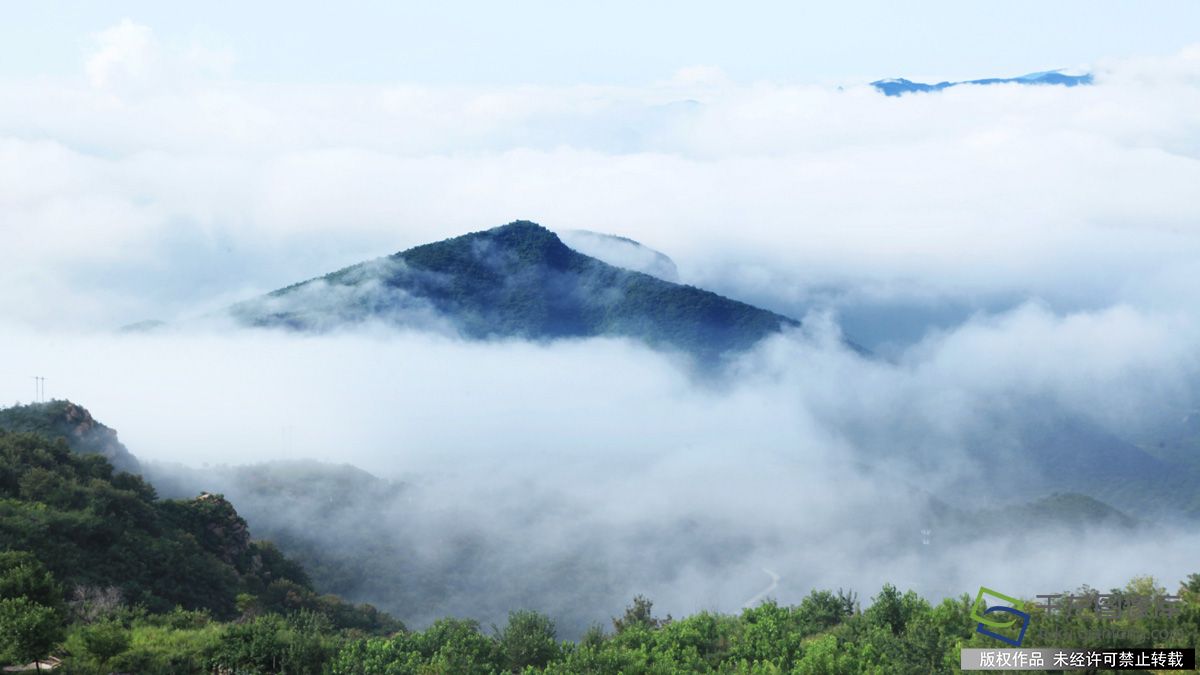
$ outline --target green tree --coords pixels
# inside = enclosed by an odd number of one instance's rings
[[[805,636],[821,632],[839,624],[854,613],[857,607],[857,599],[853,593],[843,593],[840,589],[836,595],[829,591],[815,590],[803,599],[796,611],[801,629]]]
[[[448,618],[436,621],[424,631],[411,636],[411,643],[416,650],[436,672],[468,675],[487,674],[503,669],[503,658],[497,641],[479,632],[479,623],[473,620]]]
[[[653,601],[641,595],[635,596],[631,605],[627,607],[622,617],[613,619],[613,625],[615,632],[619,634],[632,627],[642,627],[654,630],[672,619],[669,615],[665,620],[656,618],[652,614]]]
[[[794,672],[800,675],[855,675],[863,671],[856,662],[852,652],[839,643],[838,639],[833,635],[825,635],[809,644],[797,665]]]
[[[332,675],[409,675],[417,672],[424,660],[416,650],[408,635],[402,634],[387,638],[369,638],[354,640],[344,645],[330,662],[330,671]]]
[[[669,663],[675,672],[696,672],[708,670],[719,665],[727,654],[730,646],[734,619],[709,612],[702,612],[667,624],[655,632],[653,657],[656,661]]]
[[[515,672],[520,672],[530,665],[541,669],[558,656],[559,652],[555,626],[551,619],[535,611],[527,610],[509,612],[508,622],[499,635],[499,645],[509,668]]]
[[[107,666],[112,659],[127,650],[130,644],[130,636],[128,631],[118,622],[111,619],[85,627],[82,631],[81,639],[86,651],[102,666]]]
[[[879,595],[873,598],[873,604],[863,613],[869,625],[883,626],[890,629],[893,635],[899,635],[904,631],[909,620],[918,614],[929,609],[928,603],[911,590],[902,595],[892,584],[885,584]]]
[[[55,581],[52,575],[32,553],[21,551],[0,551],[0,598],[9,598],[24,597],[35,603],[61,612],[64,606],[62,589]]]
[[[790,670],[802,651],[801,641],[804,637],[799,628],[799,613],[778,605],[775,601],[769,600],[757,606],[743,610],[739,623],[740,630],[734,635],[730,655],[735,661],[750,663],[770,663]]]
[[[240,673],[284,673],[300,675],[321,673],[336,649],[332,626],[324,616],[313,612],[301,611],[287,618],[274,614],[266,614],[246,623],[231,625],[222,637],[213,664]]]
[[[0,660],[23,664],[33,661],[38,661],[48,655],[55,645],[63,639],[64,631],[59,613],[52,608],[36,603],[25,597],[0,599]]]

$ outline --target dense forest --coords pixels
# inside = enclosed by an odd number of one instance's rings
[[[0,662],[29,665],[40,659],[66,673],[322,673],[343,674],[544,672],[549,673],[913,673],[954,672],[961,646],[999,646],[976,632],[968,594],[932,605],[914,593],[886,586],[862,603],[854,592],[814,591],[797,606],[782,606],[769,600],[733,616],[706,612],[682,618],[656,617],[650,600],[639,597],[607,626],[597,625],[578,641],[561,641],[550,617],[515,607],[503,626],[483,626],[470,619],[444,618],[417,632],[370,606],[350,604],[317,591],[302,568],[265,542],[251,540],[246,524],[223,496],[206,494],[190,500],[162,500],[140,476],[115,472],[103,454],[75,454],[64,441],[29,432],[0,432]],[[1051,611],[1035,606],[1024,646],[1133,647],[1200,647],[1200,575],[1193,575],[1178,589],[1179,601],[1142,614],[1112,617],[1099,607],[1076,604]],[[1169,591],[1150,579],[1136,579],[1112,594],[1165,600]],[[1087,587],[1071,592],[1082,598],[1099,597]]]
[[[0,409],[0,429],[16,432],[31,432],[49,438],[64,438],[74,452],[85,454],[100,454],[109,460],[115,470],[136,474],[142,473],[143,468],[138,461],[117,438],[117,432],[94,419],[89,411],[82,406],[67,400],[54,400],[43,403],[26,405],[17,405]]]

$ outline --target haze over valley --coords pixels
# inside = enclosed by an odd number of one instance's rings
[[[351,78],[336,68],[358,51],[329,30],[340,50],[302,76],[275,76],[269,53],[217,31],[189,30],[147,8],[145,19],[118,17],[82,32],[78,57],[51,72],[0,72],[0,395],[0,592],[9,548],[36,556],[69,589],[117,584],[129,606],[210,612],[193,627],[249,624],[289,603],[327,618],[341,643],[421,632],[450,616],[498,627],[526,608],[552,620],[551,638],[588,642],[643,595],[659,617],[739,613],[768,599],[798,607],[820,589],[839,589],[837,617],[859,616],[888,583],[937,605],[983,585],[1025,598],[1077,588],[1110,589],[1147,575],[1172,593],[1200,570],[1200,157],[1200,44],[1080,51],[1075,63],[1047,37],[1035,56],[991,59],[980,72],[926,58],[853,58],[823,74],[755,69],[714,45],[669,68],[571,76],[517,77],[529,64],[486,38],[513,77],[448,58],[430,74]],[[164,579],[184,557],[212,594]],[[76,654],[91,617],[76,621],[53,653]],[[393,59],[402,71],[440,51],[432,43]],[[805,635],[784,672],[837,620]],[[138,548],[162,553],[143,568],[121,556]],[[888,54],[925,53],[908,42]]]

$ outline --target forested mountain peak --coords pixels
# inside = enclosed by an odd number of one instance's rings
[[[327,330],[369,320],[454,334],[469,339],[512,338],[539,340],[607,336],[637,339],[653,347],[684,352],[707,362],[748,347],[783,328],[798,325],[796,320],[689,285],[679,284],[609,264],[568,247],[556,234],[536,223],[519,219],[506,225],[411,248],[386,257],[354,265],[234,306],[230,313],[242,324],[306,330]]]

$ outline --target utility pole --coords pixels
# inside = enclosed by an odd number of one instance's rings
[[[44,383],[46,378],[42,376],[31,376],[35,381],[35,402],[44,402],[45,394]]]

